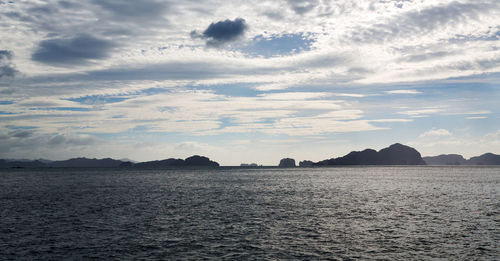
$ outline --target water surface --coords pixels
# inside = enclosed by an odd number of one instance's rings
[[[109,259],[238,259],[300,259],[304,260],[319,259],[341,260],[346,259],[417,259],[500,260],[500,168],[488,167],[347,167],[345,168],[279,169],[141,170],[66,169],[42,170],[0,170],[0,259],[85,259],[90,258]]]

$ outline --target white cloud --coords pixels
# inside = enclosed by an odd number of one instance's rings
[[[467,135],[460,136],[457,134],[454,135],[445,129],[438,129],[426,132],[420,135],[417,140],[408,142],[408,145],[413,146],[421,152],[423,156],[432,156],[442,154],[460,154],[467,158],[474,156],[478,156],[488,152],[499,154],[500,152],[498,149],[500,144],[500,131],[485,134],[478,137]]]
[[[482,110],[480,111],[474,111],[466,112],[463,114],[474,115],[489,114],[491,114],[491,111],[487,110]]]
[[[392,90],[390,91],[386,91],[386,93],[391,94],[422,94],[422,92],[415,90]]]
[[[397,113],[407,115],[413,117],[425,117],[431,114],[435,114],[441,111],[440,109],[432,108],[427,108],[429,109],[410,110],[399,112]]]
[[[444,129],[434,129],[425,132],[419,135],[420,138],[433,138],[437,137],[450,136],[452,135],[448,130]]]

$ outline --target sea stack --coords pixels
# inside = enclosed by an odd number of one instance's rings
[[[280,160],[279,167],[287,168],[296,167],[296,164],[294,159],[290,158],[284,158]]]

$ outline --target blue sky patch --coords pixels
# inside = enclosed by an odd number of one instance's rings
[[[85,105],[104,104],[121,102],[126,100],[130,98],[129,97],[111,96],[104,96],[95,95],[91,96],[87,96],[67,99],[67,100],[80,103],[81,104]]]
[[[261,34],[254,37],[250,43],[246,46],[240,49],[242,52],[251,56],[262,56],[266,58],[276,56],[283,56],[296,54],[300,53],[304,51],[309,51],[313,42],[315,41],[311,34],[303,33],[299,33],[295,34],[286,34],[265,36]]]
[[[47,108],[30,108],[30,110],[44,110],[65,111],[92,111],[92,109],[91,108],[73,107],[49,107]]]

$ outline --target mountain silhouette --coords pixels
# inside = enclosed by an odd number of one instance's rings
[[[468,160],[464,159],[463,156],[457,154],[453,154],[441,155],[429,157],[424,157],[424,159],[428,165],[500,165],[500,155],[495,154],[491,153],[486,153],[480,156],[472,157]]]
[[[38,160],[31,161],[27,160],[8,160],[0,159],[0,168],[42,168],[46,167],[59,168],[104,168],[127,167],[152,168],[173,167],[216,167],[220,165],[216,162],[212,161],[207,157],[195,155],[185,159],[185,160],[172,158],[163,160],[134,163],[130,161],[122,161],[109,158],[99,159],[91,159],[82,157],[59,161],[47,161],[44,163]]]
[[[411,147],[397,143],[378,151],[371,149],[366,149],[362,151],[353,151],[342,157],[327,159],[315,163],[309,160],[304,160],[299,163],[299,167],[313,167],[347,165],[454,165],[500,165],[500,155],[490,153],[486,153],[479,156],[473,157],[467,160],[462,156],[458,154],[450,154],[426,157],[422,158],[419,152]],[[0,168],[44,168],[48,167],[57,168],[71,167],[76,168],[84,167],[89,168],[112,168],[116,167],[129,168],[165,168],[188,167],[218,167],[219,163],[215,162],[204,156],[195,155],[184,159],[178,159],[172,158],[161,160],[142,162],[136,163],[129,161],[117,160],[109,158],[99,159],[92,159],[82,157],[59,161],[52,161],[43,159],[35,160],[28,160],[0,159]],[[279,162],[279,167],[296,167],[295,159],[285,158]],[[253,166],[258,164],[247,164]],[[246,163],[241,165],[245,167]]]
[[[218,167],[219,165],[217,162],[213,161],[206,157],[197,155],[189,157],[184,160],[171,158],[163,160],[143,162],[137,163],[135,164],[131,163],[127,163],[127,166],[131,167],[146,168],[157,168],[180,167]]]
[[[0,168],[39,168],[46,167],[48,166],[44,163],[38,160],[30,161],[26,161],[24,160],[20,161],[12,160],[14,161],[0,159]]]
[[[342,157],[329,159],[317,162],[313,166],[324,166],[347,165],[425,165],[425,163],[418,151],[410,147],[397,143],[383,149],[378,152],[372,149],[366,149],[362,151],[354,151]]]
[[[82,157],[78,158],[74,158],[67,160],[60,161],[56,161],[46,164],[50,167],[94,167],[105,168],[116,167],[121,166],[119,165],[123,163],[123,161],[111,159],[112,158],[96,159],[91,159],[87,158]]]
[[[500,165],[500,155],[498,155],[491,153],[487,153],[482,155],[481,156],[473,157],[468,160],[468,164],[471,165]]]
[[[423,158],[427,165],[467,165],[467,161],[462,155],[454,154],[444,154],[442,155],[430,157],[425,157]]]

